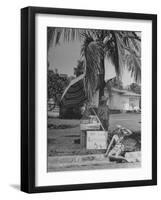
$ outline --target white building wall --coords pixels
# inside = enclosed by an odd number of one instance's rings
[[[130,96],[124,95],[114,92],[113,92],[109,102],[109,108],[113,110],[133,110],[137,108],[138,110],[139,106],[140,97],[134,96]]]
[[[139,109],[140,105],[139,107],[140,100],[140,97],[136,96],[129,96],[129,102],[130,110]]]
[[[116,93],[114,92],[111,97],[110,99],[109,108],[113,110],[124,110],[128,109],[129,103],[129,98],[126,98],[128,97],[122,95],[118,93]]]

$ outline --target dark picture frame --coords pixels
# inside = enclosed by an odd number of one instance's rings
[[[100,189],[110,188],[125,187],[140,186],[157,185],[157,15],[151,14],[128,13],[88,10],[63,9],[57,8],[33,7],[27,7],[22,9],[21,10],[21,190],[28,193],[49,192],[53,192],[75,190]],[[65,15],[89,17],[112,18],[122,19],[151,20],[152,22],[152,178],[148,180],[127,181],[115,182],[107,182],[78,184],[70,185],[48,186],[41,186],[37,187],[35,184],[35,176],[36,172],[35,165],[35,161],[36,157],[35,152],[35,111],[35,93],[36,95],[35,80],[36,73],[35,66],[35,42],[36,38],[35,33],[35,16],[38,14],[46,14]]]

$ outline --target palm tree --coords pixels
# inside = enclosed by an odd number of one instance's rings
[[[76,77],[77,77],[84,73],[84,64],[82,60],[78,60],[77,63],[77,65],[74,69],[74,75],[76,75]]]
[[[99,97],[103,96],[104,92],[105,82],[105,60],[106,58],[110,59],[114,66],[117,76],[120,77],[125,66],[129,70],[137,83],[141,82],[141,46],[140,48],[141,39],[139,33],[130,31],[120,31],[106,30],[86,29],[64,28],[58,28],[48,27],[47,34],[48,32],[48,49],[53,45],[51,44],[57,45],[61,42],[70,42],[74,40],[78,40],[82,41],[81,54],[81,60],[84,66],[85,71],[84,72],[85,76],[84,78],[86,93],[90,102],[95,92],[99,89]]]

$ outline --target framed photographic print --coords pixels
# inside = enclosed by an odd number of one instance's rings
[[[157,185],[157,16],[153,14],[144,14],[68,9],[33,7],[21,8],[21,190],[30,193],[109,188],[153,185]]]

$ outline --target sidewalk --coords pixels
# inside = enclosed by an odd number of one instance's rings
[[[128,163],[122,163],[110,162],[108,158],[104,157],[104,154],[93,154],[91,155],[82,155],[64,156],[54,156],[48,157],[48,172],[61,171],[81,170],[98,169],[106,169],[125,168],[132,168],[141,167],[141,163],[140,162]]]

